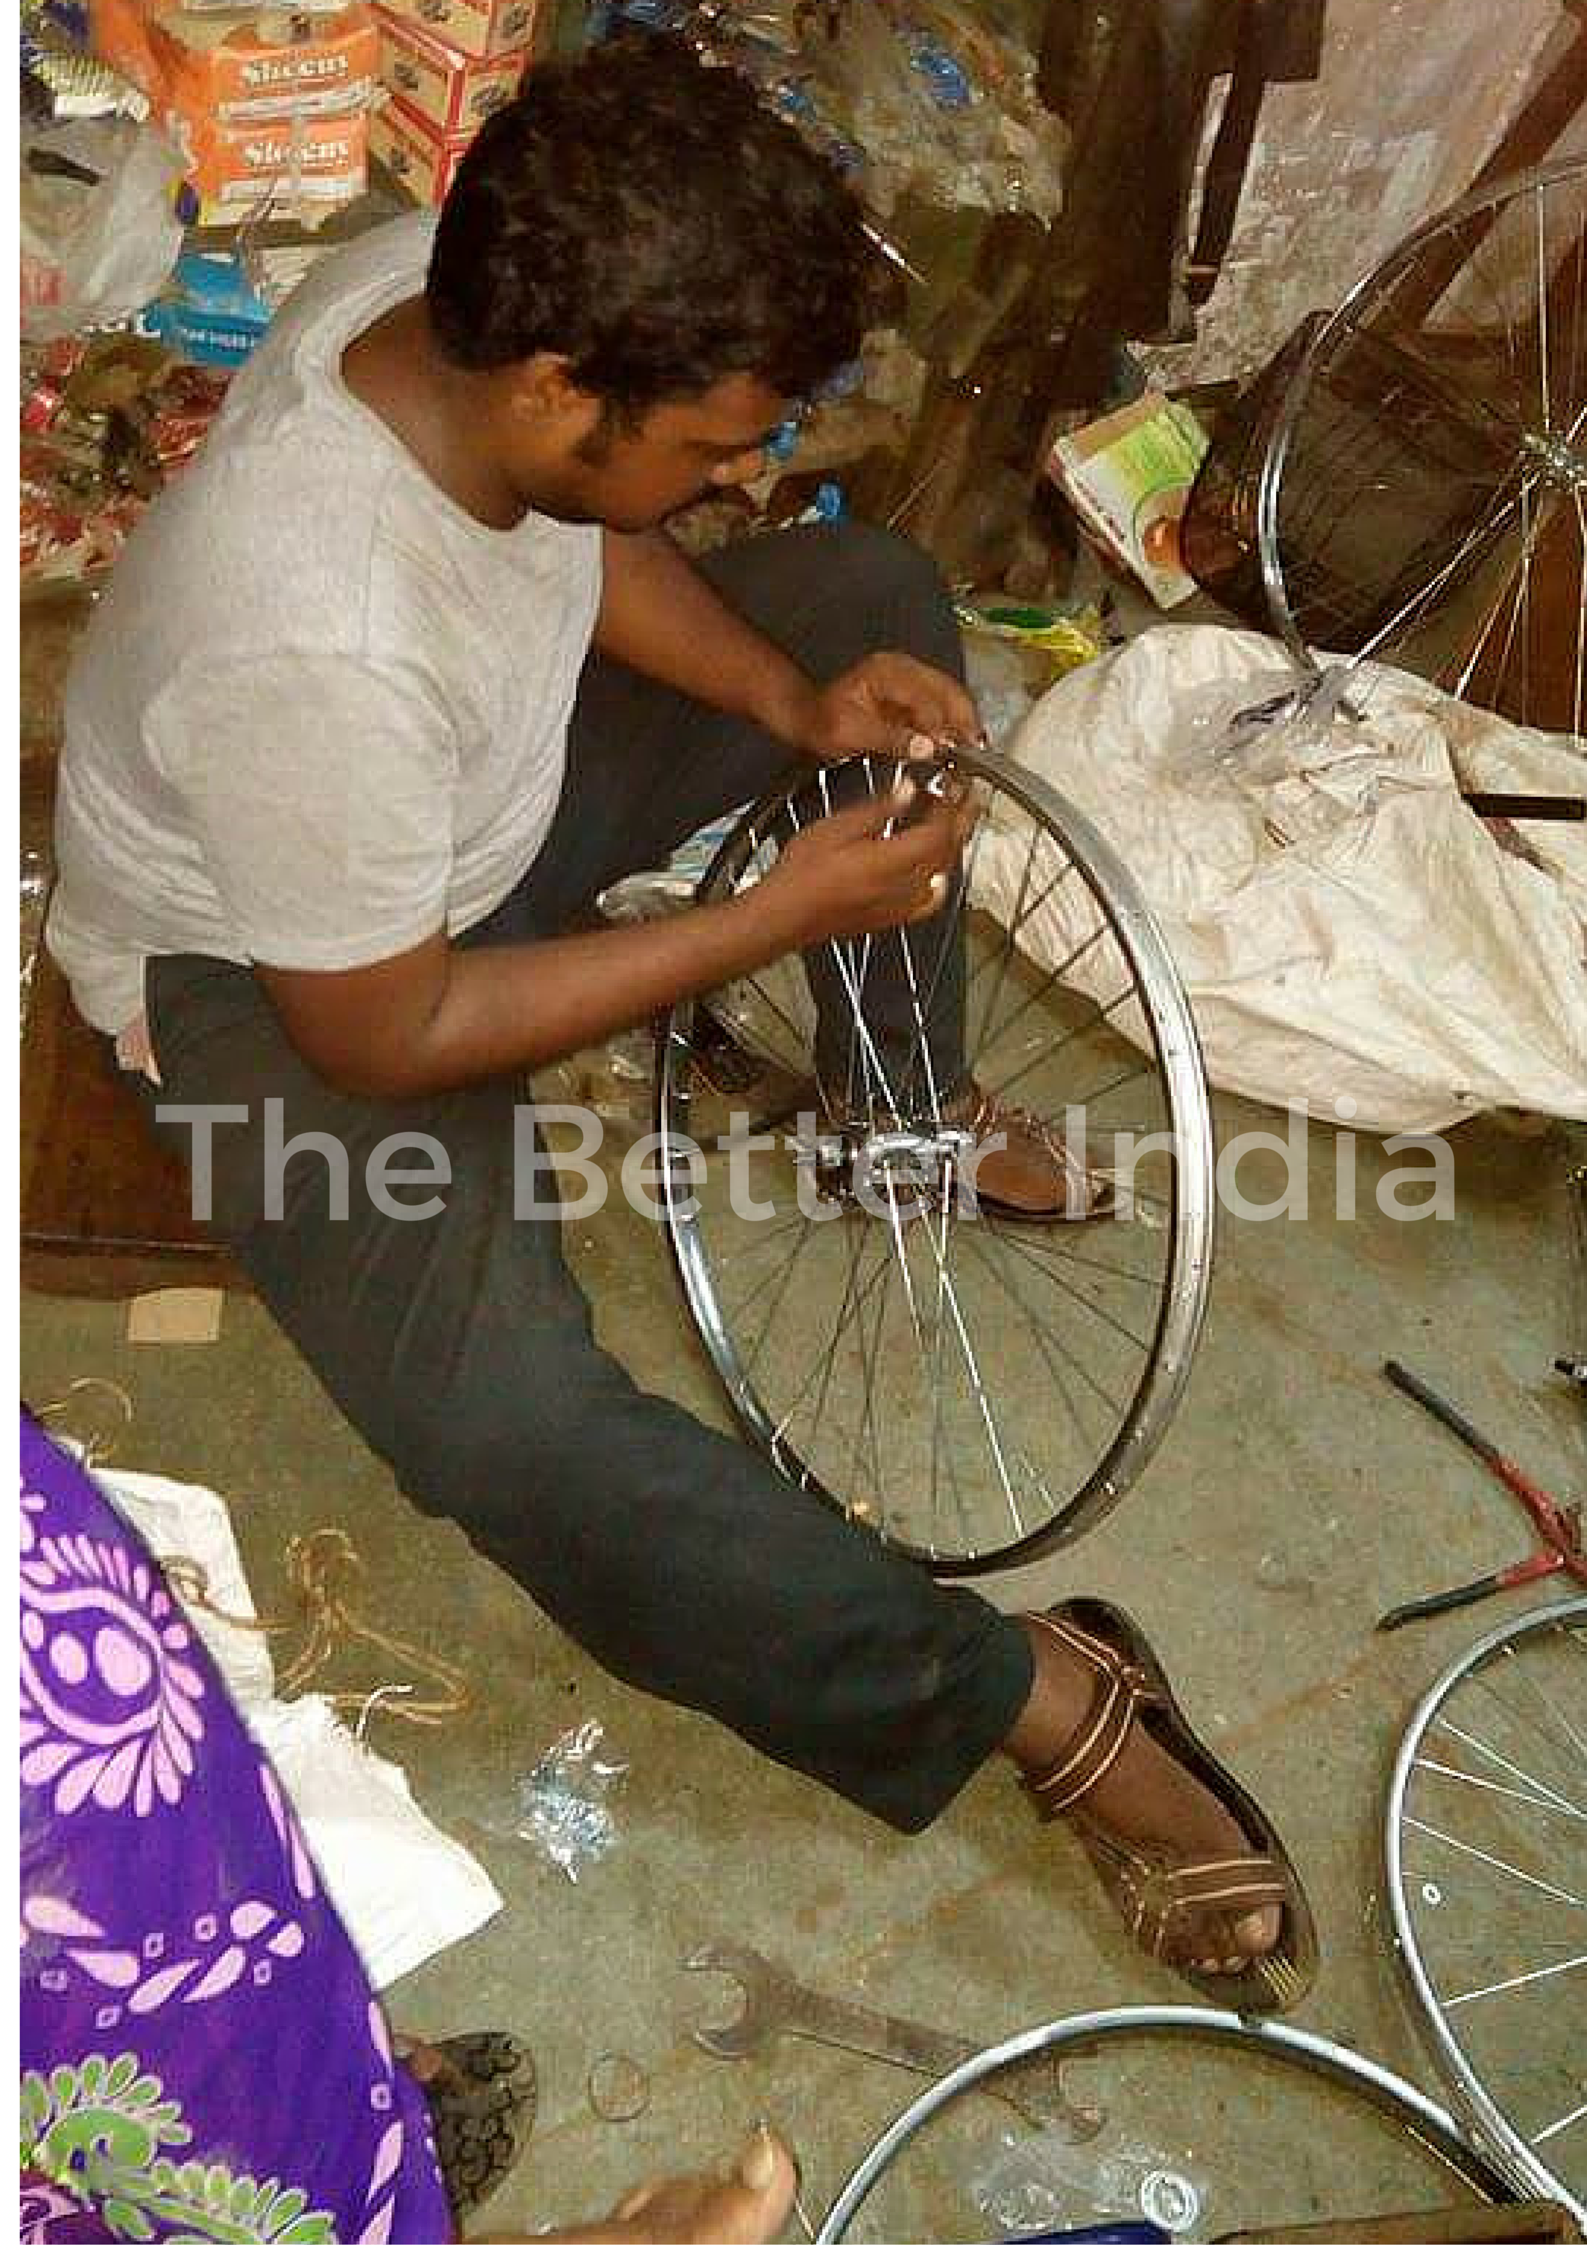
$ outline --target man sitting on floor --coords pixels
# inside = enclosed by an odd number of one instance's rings
[[[919,1570],[672,1404],[641,1392],[596,1342],[552,1223],[515,1220],[516,1103],[525,1072],[782,956],[951,911],[962,824],[949,805],[891,828],[903,801],[850,800],[794,837],[752,891],[654,924],[575,932],[593,896],[803,759],[836,764],[974,732],[951,609],[928,562],[903,542],[854,526],[749,539],[692,568],[661,527],[682,504],[758,469],[764,437],[859,347],[874,260],[850,192],[740,81],[663,42],[546,66],[479,132],[439,216],[403,219],[322,260],[238,381],[204,454],[130,540],[70,685],[51,942],[87,1019],[115,1042],[159,1129],[198,1163],[214,1217],[282,1327],[415,1502],[452,1517],[595,1657],[628,1682],[699,1710],[904,1831],[928,1825],[995,1749],[1013,1756],[1045,1813],[1073,1813],[1104,1883],[1143,1944],[1223,1999],[1264,2009],[1297,1995],[1311,1969],[1305,1900],[1266,1819],[1189,1736],[1134,1625],[1093,1601],[1018,1619]],[[1055,1132],[987,1102],[963,1074],[951,972],[931,1022],[936,1080],[986,1134],[978,1191],[1038,1221],[1088,1215]],[[447,1181],[337,1199],[332,1164],[309,1153],[273,1204],[270,1152],[302,1136],[346,1150],[352,1174],[420,1132],[446,1150]],[[897,1033],[898,976],[880,970],[866,1000],[879,1039]]]

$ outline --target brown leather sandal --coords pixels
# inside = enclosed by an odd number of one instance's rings
[[[1070,1817],[1104,1885],[1141,1949],[1177,1972],[1212,2003],[1249,2015],[1287,2011],[1302,1999],[1316,1977],[1317,1947],[1312,1915],[1298,1874],[1266,1815],[1192,1731],[1145,1636],[1123,1611],[1100,1600],[1074,1600],[1028,1617],[1089,1667],[1098,1681],[1091,1709],[1059,1759],[1023,1781],[1044,1818]],[[1230,1812],[1252,1844],[1249,1853],[1213,1860],[1185,1860],[1165,1845],[1130,1844],[1084,1811],[1085,1800],[1115,1766],[1137,1721]],[[1283,1911],[1278,1943],[1237,1973],[1213,1973],[1165,1958],[1165,1948],[1186,1917],[1212,1909],[1242,1916],[1274,1905]]]
[[[977,1140],[1002,1138],[1009,1149],[1020,1144],[1032,1166],[1043,1163],[1064,1182],[1061,1204],[1029,1206],[1000,1197],[984,1180],[983,1167],[977,1167],[976,1198],[982,1214],[1009,1223],[1043,1226],[1083,1223],[1114,1218],[1119,1214],[1119,1197],[1109,1177],[1087,1167],[1069,1146],[1061,1129],[1046,1117],[972,1084],[943,1106],[944,1119],[971,1130]]]

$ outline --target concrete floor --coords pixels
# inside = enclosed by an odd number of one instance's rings
[[[593,2213],[647,2171],[711,2160],[765,2113],[798,2147],[807,2209],[818,2217],[872,2138],[912,2092],[908,2078],[874,2062],[787,2039],[747,2062],[706,2056],[687,2030],[731,2011],[725,1984],[680,1971],[682,1956],[710,1937],[753,1942],[815,1984],[987,2041],[1044,2018],[1116,2004],[1176,2002],[1178,1983],[1136,1955],[1066,1836],[1038,1829],[1002,1766],[985,1770],[930,1834],[906,1841],[755,1756],[705,1721],[640,1699],[599,1672],[452,1528],[417,1516],[253,1302],[231,1298],[214,1345],[128,1345],[125,1306],[28,1296],[22,1318],[23,1393],[42,1404],[87,1374],[121,1382],[137,1414],[116,1462],[211,1484],[228,1496],[260,1608],[280,1605],[287,1537],[324,1521],[344,1525],[367,1561],[369,1606],[388,1627],[463,1663],[475,1707],[441,1732],[375,1718],[372,1741],[406,1766],[422,1805],[481,1856],[507,1900],[497,1920],[393,1991],[397,2021],[436,2034],[496,2022],[528,2037],[540,2063],[542,2107],[529,2158],[489,2211],[495,2231]],[[1333,1220],[1334,1138],[1313,1131],[1311,1220],[1224,1224],[1210,1324],[1185,1403],[1141,1485],[1080,1547],[986,1586],[1009,1608],[1084,1589],[1127,1603],[1161,1646],[1194,1713],[1281,1823],[1313,1893],[1326,1961],[1300,2022],[1435,2086],[1397,1997],[1377,1888],[1384,1782],[1393,1747],[1425,1685],[1482,1630],[1558,1585],[1382,1638],[1370,1626],[1386,1605],[1518,1557],[1528,1542],[1517,1508],[1458,1447],[1381,1379],[1381,1359],[1398,1354],[1450,1393],[1556,1490],[1582,1486],[1581,1407],[1548,1368],[1559,1349],[1584,1345],[1565,1241],[1566,1133],[1519,1137],[1482,1123],[1456,1133],[1457,1211],[1451,1223],[1389,1223],[1370,1189],[1385,1157],[1362,1140],[1358,1221]],[[1441,2181],[1424,2160],[1308,2085],[1176,2051],[1076,2077],[1108,2110],[1108,2129],[1080,2162],[1131,2142],[1208,2184],[1203,2229],[1437,2201]],[[640,1378],[720,1422],[725,1414],[680,1312],[662,1241],[616,1199],[568,1243],[608,1342]],[[592,1714],[632,1770],[618,1799],[621,1843],[573,1886],[512,1833],[515,1783],[562,1730]],[[870,2217],[870,2235],[990,2236],[986,2181],[1020,2125],[1002,2105],[969,2099]],[[625,2054],[648,2077],[648,2109],[623,2125],[595,2117],[586,2082],[601,2053]],[[1223,1133],[1272,1118],[1221,1100]]]

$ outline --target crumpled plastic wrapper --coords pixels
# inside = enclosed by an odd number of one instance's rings
[[[147,501],[195,455],[224,398],[228,377],[221,371],[178,363],[160,344],[124,333],[24,343],[20,355],[20,572],[24,591],[45,582],[90,580],[108,570]]]
[[[605,1727],[593,1718],[561,1736],[521,1783],[517,1835],[529,1841],[573,1883],[616,1844],[617,1829],[609,1798],[627,1774],[627,1763],[600,1759]]]
[[[1067,2229],[1103,2216],[1151,2224],[1173,2236],[1203,2231],[1207,2207],[1207,2182],[1185,2150],[1161,2151],[1137,2141],[1075,2145],[1062,2130],[1048,2128],[1017,2137],[1006,2134],[969,2179],[969,2194],[979,2213],[1008,2237],[1061,2223]]]
[[[865,5],[724,4],[724,0],[603,0],[593,20],[598,32],[634,25],[680,33],[710,61],[729,64],[755,84],[768,106],[789,120],[853,179],[871,211],[886,221],[900,200],[910,196],[935,207],[1027,213],[1050,223],[1061,209],[1067,129],[1041,101],[1030,54],[988,26],[971,0],[867,0]]]

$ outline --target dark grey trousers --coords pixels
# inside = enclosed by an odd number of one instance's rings
[[[149,1016],[164,1087],[146,1105],[229,1105],[247,1116],[213,1130],[213,1215],[277,1319],[345,1413],[421,1507],[451,1517],[595,1658],[629,1683],[710,1714],[758,1748],[906,1831],[927,1825],[1011,1728],[1031,1685],[1024,1631],[970,1591],[944,1588],[775,1474],[757,1454],[638,1387],[594,1341],[587,1303],[565,1266],[556,1222],[514,1220],[515,1110],[527,1088],[510,1080],[418,1100],[368,1101],[332,1091],[296,1055],[249,970],[191,956],[150,963]],[[763,790],[787,764],[786,751],[762,733],[595,657],[586,670],[571,730],[569,775],[551,834],[521,886],[480,934],[529,941],[562,927],[620,874],[654,865],[699,824]],[[957,634],[935,573],[914,549],[876,532],[845,526],[745,542],[714,558],[709,570],[731,602],[823,678],[882,646],[957,668]],[[392,1189],[398,1203],[440,1195],[443,1210],[419,1222],[382,1213],[361,1185],[371,1149],[401,1132],[424,1132],[447,1149],[451,1185]],[[337,1219],[326,1160],[307,1148],[289,1161],[280,1217],[266,1215],[265,1101],[278,1099],[282,1139],[322,1132],[346,1149],[352,1182],[345,1219]],[[155,1121],[157,1131],[190,1158],[189,1126]]]

